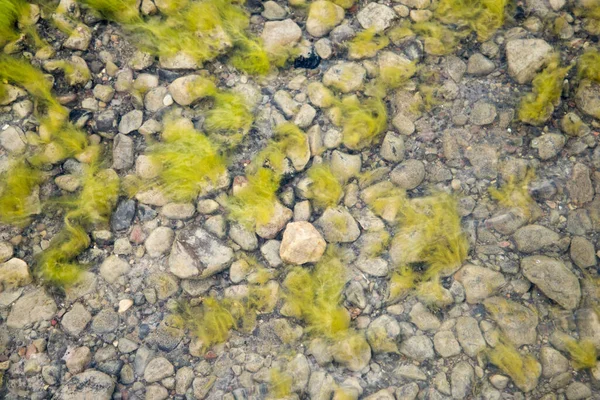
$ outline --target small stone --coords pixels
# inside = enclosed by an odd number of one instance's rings
[[[20,154],[25,151],[27,146],[25,136],[22,130],[17,127],[10,126],[0,133],[0,145],[10,153],[15,154]]]
[[[118,311],[117,312],[121,314],[122,313],[126,312],[134,303],[133,300],[129,299],[123,299],[119,301]]]
[[[579,83],[575,98],[575,102],[579,110],[585,114],[600,120],[600,85],[596,83],[593,83],[587,80],[584,80]]]
[[[390,162],[397,163],[404,160],[405,152],[405,145],[403,137],[393,132],[387,132],[386,136],[385,136],[381,146],[380,154],[383,159]]]
[[[519,229],[514,233],[513,237],[516,243],[518,250],[527,253],[533,253],[557,244],[560,238],[558,234],[551,230],[541,225],[528,225]]]
[[[273,99],[274,102],[277,106],[284,114],[288,118],[293,117],[299,111],[300,105],[298,102],[296,102],[288,92],[283,90],[279,90],[274,94]]]
[[[274,1],[267,1],[263,3],[264,10],[261,14],[265,19],[270,20],[280,20],[284,19],[287,15],[286,10]]]
[[[23,295],[14,303],[6,320],[6,326],[10,328],[21,329],[31,324],[43,321],[49,321],[55,314],[57,310],[55,301],[47,294],[43,288],[38,288]]]
[[[483,100],[480,100],[474,104],[470,117],[471,122],[475,125],[481,126],[486,125],[493,123],[497,115],[496,107],[492,104]]]
[[[361,88],[366,75],[366,70],[359,64],[355,62],[340,62],[328,69],[323,76],[323,84],[327,86],[332,87],[344,93],[347,93],[355,91]]]
[[[229,232],[229,237],[238,245],[244,250],[248,251],[252,251],[258,248],[258,239],[255,233],[249,229],[242,225],[237,223],[233,223],[230,227]]]
[[[538,323],[538,316],[528,308],[516,302],[500,297],[492,297],[485,300],[483,303],[486,309],[491,315],[492,319],[499,325],[502,331],[510,341],[518,347],[527,344],[535,344],[537,336],[536,330]],[[460,325],[457,321],[457,330]]]
[[[440,320],[427,309],[422,303],[418,302],[412,308],[409,314],[412,323],[417,326],[417,328],[423,331],[435,331],[439,328],[441,324]]]
[[[136,205],[134,200],[122,200],[118,205],[111,217],[111,226],[114,231],[121,231],[126,229],[130,227],[134,217],[136,209]]]
[[[579,281],[577,277],[566,267],[562,261],[542,255],[526,257],[521,261],[521,266],[524,276],[538,287],[546,296],[555,301],[563,307],[570,310],[578,306],[581,296]]]
[[[596,265],[596,254],[594,246],[590,241],[585,238],[580,236],[577,236],[572,239],[570,249],[570,256],[573,261],[578,267],[583,268],[588,268]]]
[[[273,52],[275,53],[285,47],[295,45],[300,39],[302,35],[302,30],[292,19],[287,19],[282,21],[269,21],[265,23],[263,31],[261,35],[264,47],[267,52]]]
[[[545,346],[540,349],[540,359],[542,367],[542,372],[544,377],[550,378],[561,373],[566,372],[569,368],[569,362],[567,358],[563,356],[560,352],[551,347]]]
[[[391,181],[403,189],[412,190],[419,186],[425,177],[425,168],[423,162],[415,159],[409,159],[396,166],[392,171],[390,175]]]
[[[77,337],[83,332],[87,325],[91,320],[91,315],[89,312],[81,303],[77,302],[73,306],[63,317],[61,321],[62,326],[64,331],[73,336]]]
[[[146,386],[145,400],[164,400],[168,398],[169,396],[168,390],[162,386],[158,384],[154,384],[147,387]]]
[[[300,265],[310,262],[317,262],[324,253],[326,245],[325,241],[319,232],[308,222],[300,221],[296,222],[288,223],[283,234],[280,250],[280,256],[283,261],[293,264]]]
[[[543,160],[547,160],[552,158],[556,156],[563,148],[566,142],[564,135],[556,133],[547,133],[533,140],[531,144],[532,148],[537,148],[538,150],[539,158]]]
[[[164,54],[159,56],[159,61],[160,67],[165,69],[172,70],[194,70],[199,69],[201,65],[194,56],[183,51],[179,51],[174,54]],[[219,43],[217,39],[212,39],[221,45],[219,47],[227,47],[227,42],[224,41]],[[220,33],[217,28],[217,35]]]
[[[457,272],[454,276],[455,279],[462,284],[465,289],[467,302],[471,304],[476,304],[493,294],[506,283],[503,274],[487,268],[469,264],[467,264]]]
[[[59,188],[68,192],[75,192],[80,186],[80,180],[77,176],[70,174],[65,174],[55,178],[55,183]]]
[[[398,351],[397,342],[398,337],[400,334],[400,328],[395,319],[387,315],[382,315],[371,322],[366,331],[366,337],[373,352],[376,353],[381,353],[388,352],[395,353]]]
[[[472,317],[464,316],[466,317],[459,317],[456,322],[456,330],[457,338],[464,352],[470,357],[476,357],[478,353],[486,348],[486,343],[478,324],[477,320]]]
[[[568,400],[581,400],[590,398],[592,396],[592,392],[589,386],[581,382],[572,382],[567,388],[565,393]]]
[[[11,243],[4,241],[0,241],[0,263],[4,262],[8,260],[12,257],[14,252]]]
[[[176,393],[180,395],[184,395],[188,389],[190,387],[195,376],[193,369],[190,367],[185,366],[178,369],[176,374],[175,381],[175,389]]]
[[[74,375],[83,372],[90,363],[92,358],[90,349],[84,346],[82,347],[78,347],[67,353],[66,357],[66,365],[69,372]]]
[[[161,208],[160,213],[163,216],[169,219],[176,220],[185,220],[190,218],[194,215],[195,211],[195,206],[190,203],[169,203]]]
[[[354,335],[347,335],[343,338],[333,345],[332,352],[333,358],[335,362],[339,363],[344,367],[351,371],[357,372],[366,367],[371,359],[371,348],[362,334],[356,334]]]
[[[441,331],[436,333],[433,339],[434,343],[434,348],[441,356],[445,358],[454,356],[460,354],[461,348],[453,333],[450,331]]]
[[[55,396],[56,399],[67,400],[91,399],[98,400],[111,400],[115,387],[115,382],[110,376],[101,372],[91,369],[74,376],[65,383],[60,386]]]
[[[397,129],[400,134],[408,136],[415,132],[415,126],[412,120],[402,113],[397,113],[392,121],[392,125]]]
[[[495,70],[495,64],[481,53],[475,53],[469,58],[467,66],[467,73],[477,76],[484,76],[489,74]]]
[[[162,87],[156,87],[149,90],[144,97],[144,105],[146,109],[151,112],[157,112],[170,105],[165,103],[173,103],[173,98],[169,93],[168,88],[160,86]],[[167,98],[169,95],[169,100],[165,101]]]
[[[275,238],[278,234],[286,225],[293,215],[293,211],[284,206],[280,202],[276,202],[271,217],[268,222],[264,223],[256,223],[256,234],[262,238],[267,239],[271,239]]]
[[[395,394],[397,399],[408,400],[412,400],[416,399],[418,394],[420,390],[418,384],[414,382],[407,384],[402,386],[397,389]]]
[[[113,163],[112,168],[118,170],[126,170],[132,167],[134,162],[134,143],[132,138],[128,136],[122,134],[118,134],[115,138],[113,144]]]
[[[68,49],[84,51],[87,50],[91,41],[92,37],[91,29],[83,24],[78,24],[71,32],[69,37],[64,41],[63,46]]]
[[[147,252],[150,257],[156,258],[161,256],[167,253],[171,247],[175,236],[174,232],[171,228],[167,227],[161,226],[152,231],[146,240],[144,244]]]
[[[197,75],[189,75],[175,79],[168,87],[169,92],[176,103],[183,106],[189,106],[197,100],[203,98],[205,94],[199,90],[194,90],[195,86],[200,86],[205,79]]]
[[[355,241],[360,236],[360,230],[357,223],[350,213],[343,207],[337,207],[333,208],[327,208],[320,218],[314,224],[321,230],[326,241],[332,243],[346,243]]]
[[[520,84],[524,84],[530,82],[534,77],[536,73],[546,62],[554,49],[547,42],[541,39],[518,39],[509,41],[506,45],[506,53],[508,64],[508,70],[510,75]]]
[[[24,286],[32,282],[27,263],[19,258],[13,258],[1,264],[0,265],[0,291],[13,289]]]
[[[115,333],[118,327],[119,321],[119,317],[117,313],[111,309],[103,309],[93,318],[91,328],[94,333],[100,334]]]
[[[143,112],[140,110],[133,110],[126,114],[122,117],[118,127],[118,132],[124,134],[128,134],[139,129],[143,122]]]
[[[433,344],[430,338],[424,335],[419,335],[415,336],[412,336],[402,342],[399,349],[401,353],[407,357],[419,362],[434,358],[434,353]]]
[[[467,397],[471,392],[471,386],[473,385],[474,377],[474,372],[473,368],[469,363],[465,361],[461,361],[454,366],[451,376],[452,396],[455,399],[462,399]]]
[[[156,382],[173,375],[175,373],[173,365],[166,358],[162,357],[158,357],[151,360],[147,365],[144,371],[144,378],[146,382],[151,383]]]
[[[567,189],[568,189],[571,201],[577,204],[584,204],[592,201],[594,194],[594,189],[590,177],[590,169],[585,165],[581,163],[578,163],[573,167],[573,171],[571,177],[567,182]]]
[[[129,263],[115,255],[111,255],[105,260],[100,267],[100,275],[109,283],[115,283],[120,276],[125,275],[130,272],[130,267]]]
[[[329,1],[323,1],[319,0],[311,3],[306,22],[306,30],[311,35],[318,38],[327,35],[333,28],[341,23],[344,18],[345,13],[343,8]]]
[[[318,55],[323,59],[329,59],[333,53],[333,51],[332,44],[330,40],[326,38],[324,38],[317,41],[314,46],[315,46],[315,50]]]
[[[294,120],[294,122],[298,127],[303,128],[308,128],[312,124],[317,112],[311,105],[307,104],[303,104],[300,108]]]
[[[360,11],[358,13],[356,17],[363,29],[374,29],[377,33],[385,31],[397,17],[396,13],[390,7],[372,2],[374,3],[369,3]]]

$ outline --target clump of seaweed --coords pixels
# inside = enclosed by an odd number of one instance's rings
[[[348,53],[348,57],[351,59],[361,59],[374,57],[378,51],[386,47],[389,43],[389,39],[384,35],[378,35],[374,28],[370,28],[360,32],[351,40],[347,43]]]
[[[595,0],[584,0],[577,2],[577,6],[574,10],[574,14],[578,17],[583,18],[584,22],[584,27],[590,34],[595,35],[600,34],[600,3]]]
[[[148,156],[162,167],[159,176],[159,186],[164,193],[176,201],[189,201],[195,198],[200,192],[209,188],[217,182],[227,172],[224,158],[220,152],[220,148],[206,136],[195,130],[189,120],[181,119],[166,120],[160,141],[150,146],[148,150]]]
[[[511,344],[507,342],[501,342],[491,349],[487,351],[488,360],[509,376],[518,388],[526,392],[532,390],[535,386],[530,382],[536,382],[541,374],[541,366],[535,358],[531,355],[521,355],[517,349]]]
[[[5,44],[18,38],[19,34],[17,26],[18,20],[23,16],[27,9],[28,3],[21,0],[0,0],[0,47],[5,45]]]
[[[342,114],[343,140],[344,145],[350,149],[357,150],[367,147],[377,140],[387,127],[387,111],[385,103],[380,98],[369,98],[361,102],[356,96],[347,96],[338,104]]]
[[[275,367],[270,369],[269,390],[269,398],[276,399],[282,399],[286,398],[292,394],[292,390],[293,380],[292,376],[285,372],[284,372],[279,368]]]
[[[569,354],[573,367],[578,370],[593,368],[596,366],[598,355],[596,348],[593,342],[588,339],[579,340],[579,341],[568,335],[561,332],[558,332],[559,339],[563,346],[565,351]]]
[[[343,194],[343,189],[341,184],[332,172],[330,167],[327,165],[322,164],[318,165],[313,165],[308,171],[307,175],[311,182],[306,194],[307,198],[311,199],[314,205],[319,208],[323,209],[337,205]]]
[[[596,49],[589,49],[579,57],[577,61],[577,74],[579,79],[585,79],[600,83],[600,52]]]
[[[280,177],[273,171],[267,168],[259,168],[254,174],[248,175],[246,184],[239,189],[233,195],[229,197],[227,204],[230,219],[236,221],[249,228],[259,225],[268,223],[273,214],[275,206],[278,200],[276,194],[279,188]]]
[[[510,2],[509,0],[440,0],[435,11],[435,16],[442,22],[446,24],[451,24],[468,27],[469,29],[477,34],[478,40],[482,42],[487,40],[504,24],[506,9]]]
[[[33,167],[24,159],[18,159],[11,162],[7,170],[0,175],[0,222],[22,226],[27,224],[31,216],[40,212],[40,208],[39,199],[35,199],[33,195],[36,187],[43,182],[43,176],[41,172]]]
[[[252,74],[263,75],[269,72],[272,64],[281,64],[281,54],[268,54],[259,41],[249,36],[247,32],[249,24],[249,15],[243,7],[244,1],[214,0],[188,1],[163,1],[158,8],[163,15],[162,18],[144,18],[139,15],[136,1],[98,0],[83,0],[84,4],[100,13],[106,19],[118,22],[130,33],[140,49],[162,57],[182,56],[193,60],[199,64],[210,61],[221,55],[229,53],[232,55],[232,64],[243,71]]]
[[[407,201],[406,192],[393,184],[392,182],[384,181],[371,186],[365,189],[362,193],[362,199],[374,212],[388,222],[394,222],[398,219],[399,214],[404,207]]]
[[[535,176],[533,169],[529,169],[523,179],[519,180],[514,176],[510,176],[506,182],[498,188],[490,187],[488,189],[491,197],[498,202],[499,205],[507,209],[518,209],[525,217],[529,218],[531,215],[532,208],[535,204],[535,200],[531,196],[529,192],[529,187]]]
[[[231,92],[217,92],[214,96],[214,105],[206,114],[204,125],[205,130],[214,137],[230,145],[234,145],[240,142],[242,138],[251,128],[253,121],[253,116],[249,105],[242,95]]]
[[[304,321],[307,325],[306,331],[313,335],[321,336],[333,340],[339,339],[339,335],[347,331],[350,324],[350,316],[347,310],[340,304],[344,287],[347,281],[346,274],[346,268],[336,253],[334,248],[330,247],[323,258],[316,264],[312,270],[304,267],[296,267],[291,270],[286,277],[283,284],[287,309],[289,315]]]
[[[414,271],[414,269],[407,265],[403,265],[395,270],[391,275],[388,287],[388,300],[393,301],[400,300],[408,295],[416,286],[420,277],[419,274]]]
[[[559,104],[564,80],[571,67],[560,67],[560,60],[557,54],[548,64],[546,68],[535,77],[532,83],[533,87],[533,91],[525,96],[521,101],[518,112],[519,119],[523,122],[533,125],[541,125],[547,121],[552,115],[556,106]]]
[[[465,36],[464,32],[455,31],[437,22],[430,21],[413,23],[409,29],[424,38],[424,49],[428,54],[440,56],[448,54],[454,51],[461,38]]]

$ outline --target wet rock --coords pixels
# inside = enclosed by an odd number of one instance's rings
[[[540,359],[542,367],[542,373],[545,378],[550,378],[559,374],[565,372],[569,369],[569,362],[567,358],[563,356],[560,352],[551,347],[546,346],[541,348],[540,353]]]
[[[467,361],[462,361],[457,364],[454,367],[451,374],[452,396],[455,399],[459,399],[466,398],[471,392],[471,386],[473,385],[474,377],[474,372],[473,368]]]
[[[412,336],[402,342],[400,345],[399,351],[404,355],[409,358],[419,362],[422,362],[428,359],[431,359],[435,357],[434,351],[433,344],[430,338],[424,335],[419,335],[415,336]]]
[[[115,138],[113,144],[113,161],[112,168],[118,170],[124,170],[128,169],[132,167],[134,162],[134,143],[132,138],[121,134],[117,134]]]
[[[299,265],[310,262],[317,262],[321,257],[325,251],[326,243],[321,235],[312,224],[302,221],[296,222],[288,223],[284,232],[280,248],[280,257],[285,262]]]
[[[300,104],[293,99],[290,93],[284,90],[279,90],[274,94],[273,99],[274,104],[280,109],[287,118],[293,117],[299,110]]]
[[[160,209],[160,214],[169,219],[176,220],[185,220],[190,218],[194,215],[195,211],[195,206],[191,203],[169,203],[164,206]]]
[[[17,258],[13,258],[1,264],[0,265],[0,293],[3,289],[5,291],[27,285],[32,281],[28,266],[26,262]]]
[[[70,351],[65,355],[66,363],[67,368],[71,374],[77,374],[83,372],[90,363],[91,361],[91,352],[88,347],[82,346],[83,347],[78,347]]]
[[[201,85],[201,82],[205,79],[197,75],[190,75],[181,77],[173,81],[168,87],[169,92],[176,103],[182,106],[188,106],[205,95],[202,91],[194,90],[195,87]]]
[[[565,393],[568,400],[581,400],[590,398],[592,395],[592,391],[589,386],[584,383],[580,382],[572,382],[567,388]]]
[[[101,372],[94,370],[88,370],[80,374],[74,376],[68,381],[60,387],[54,398],[57,400],[79,400],[83,399],[106,400],[111,400],[115,387],[115,383],[110,376]]]
[[[592,201],[594,194],[594,189],[590,177],[590,171],[588,167],[581,163],[577,163],[573,168],[572,174],[570,178],[567,182],[567,189],[568,189],[571,201],[577,204],[584,204]]]
[[[570,256],[573,261],[578,267],[583,268],[588,268],[596,265],[596,255],[594,245],[590,241],[585,238],[580,236],[577,236],[572,239],[570,249]]]
[[[10,153],[15,154],[20,154],[24,152],[27,146],[25,136],[22,130],[17,127],[10,126],[4,130],[0,134],[0,145]]]
[[[516,243],[518,250],[527,253],[532,253],[558,244],[560,237],[557,233],[541,225],[528,225],[519,229],[514,233],[513,237]]]
[[[366,71],[360,64],[353,62],[340,62],[329,68],[325,73],[323,77],[323,84],[338,90],[344,93],[347,93],[355,91],[361,88],[366,75]]]
[[[395,353],[398,351],[397,340],[400,334],[400,328],[395,319],[387,315],[382,315],[371,322],[366,331],[366,338],[374,353],[381,353],[388,352]]]
[[[360,230],[356,221],[345,207],[327,208],[320,218],[314,224],[321,230],[326,241],[330,243],[346,243],[355,241],[360,236]]]
[[[258,248],[258,239],[255,233],[249,229],[242,225],[237,223],[232,223],[229,230],[229,235],[232,240],[244,250],[248,251],[252,251]]]
[[[334,361],[351,371],[358,372],[367,366],[371,358],[371,348],[362,334],[355,334],[353,335],[347,335],[335,344],[332,349],[332,353]]]
[[[397,18],[397,14],[391,8],[381,4],[375,3],[369,3],[357,14],[356,18],[363,29],[374,29],[376,33],[382,32],[390,26],[393,21]]]
[[[393,162],[397,163],[403,160],[405,155],[405,145],[403,137],[393,132],[387,132],[382,143],[380,153],[381,157],[387,161]]]
[[[119,123],[118,129],[119,133],[124,134],[128,134],[139,129],[143,122],[143,112],[139,110],[133,110],[126,114],[122,117]]]
[[[149,362],[145,368],[144,373],[144,378],[146,382],[151,383],[159,381],[163,379],[171,376],[175,373],[173,365],[166,358],[162,357],[158,357],[153,359]]]
[[[433,339],[436,352],[445,358],[454,356],[460,354],[461,348],[459,344],[452,331],[445,330],[436,333]]]
[[[422,161],[414,159],[410,159],[403,162],[394,168],[391,173],[390,176],[391,181],[403,189],[412,190],[421,184],[425,177],[425,168]]]
[[[476,357],[478,353],[486,348],[486,343],[480,329],[477,321],[474,317],[464,316],[458,318],[456,322],[456,330],[457,338],[462,348],[467,355],[471,357]]]
[[[92,37],[91,29],[83,24],[79,24],[70,32],[70,36],[64,41],[63,46],[68,49],[84,51],[87,50],[91,41]]]
[[[173,98],[169,94],[168,88],[164,87],[157,87],[153,88],[147,92],[144,98],[144,105],[146,109],[151,112],[157,112],[168,106],[173,103]]]
[[[499,297],[490,297],[483,302],[486,309],[490,314],[492,318],[499,326],[508,339],[518,347],[525,344],[535,344],[537,336],[536,330],[538,323],[538,315],[528,308],[516,302]]]
[[[524,84],[530,82],[534,77],[536,73],[546,62],[554,49],[547,42],[541,39],[516,39],[508,42],[506,46],[506,53],[508,64],[508,70],[510,75],[520,84]]]
[[[104,260],[100,267],[100,275],[109,283],[115,283],[120,276],[125,275],[130,272],[130,266],[128,262],[122,259],[115,255],[111,255]]]
[[[413,382],[402,386],[397,389],[395,393],[396,397],[396,399],[401,399],[412,400],[416,399],[419,392],[419,386],[417,383]]]
[[[114,231],[119,231],[127,229],[130,227],[132,222],[135,215],[136,207],[135,200],[128,199],[120,202],[111,217],[111,226]]]
[[[264,47],[267,52],[275,52],[280,51],[284,47],[296,44],[300,39],[302,35],[302,31],[298,25],[291,19],[287,19],[282,21],[269,21],[265,23],[261,37],[263,41]]]
[[[94,317],[92,321],[91,328],[94,333],[101,334],[113,333],[117,330],[119,323],[119,317],[117,313],[111,309],[103,309]]]
[[[535,256],[525,257],[521,262],[522,271],[524,276],[533,283],[548,297],[567,309],[575,309],[579,303],[581,296],[579,281],[575,275],[565,266],[563,262],[557,259],[539,255]]]
[[[233,250],[229,247],[224,245],[217,239],[204,230],[200,229],[187,228],[179,233],[178,238],[174,241],[168,263],[171,272],[177,276],[183,278],[187,278],[195,276],[207,277],[224,270],[229,266],[233,258]]]
[[[287,15],[286,10],[274,1],[268,1],[263,3],[264,9],[261,14],[265,19],[270,20],[280,20],[284,19]],[[180,393],[183,394],[185,393]]]
[[[485,144],[473,145],[468,147],[465,153],[466,157],[473,166],[476,177],[482,179],[495,179],[498,171],[499,157],[497,149],[493,146]]]
[[[43,288],[39,288],[25,294],[14,303],[6,320],[6,326],[10,328],[21,329],[31,324],[43,321],[49,321],[55,314],[57,310],[56,304],[52,298],[47,294]]]
[[[600,85],[586,80],[583,80],[579,85],[575,97],[576,104],[579,110],[584,113],[597,119],[600,119]]]
[[[474,104],[473,108],[471,112],[470,119],[473,124],[481,126],[486,125],[493,123],[497,115],[496,107],[492,104],[484,100],[480,100]]]
[[[344,9],[333,3],[328,1],[323,1],[319,0],[311,3],[306,23],[306,30],[311,35],[318,38],[326,35],[336,26],[341,23],[344,18]]]
[[[70,311],[66,312],[61,321],[62,326],[64,331],[73,336],[77,337],[83,332],[87,325],[91,320],[91,315],[87,309],[79,302],[74,304]]]
[[[436,331],[440,327],[441,323],[439,319],[434,315],[421,303],[416,303],[412,308],[409,314],[412,323],[417,326],[417,328],[423,331]]]
[[[261,237],[265,239],[272,239],[276,237],[278,233],[282,230],[293,216],[293,212],[289,209],[281,204],[282,203],[277,202],[274,207],[273,214],[267,223],[256,223],[256,234]]]
[[[565,136],[557,133],[547,133],[531,141],[532,148],[537,148],[538,150],[539,158],[543,160],[547,160],[552,158],[556,156],[563,148],[566,142]]]
[[[455,274],[454,278],[464,286],[466,294],[467,302],[471,304],[475,304],[479,303],[494,293],[506,283],[503,275],[500,273],[484,267],[468,264],[463,267]]]
[[[4,241],[0,241],[0,263],[2,263],[8,260],[13,256],[14,252],[12,244],[8,242]]]
[[[449,76],[457,83],[459,83],[467,70],[467,64],[461,59],[454,55],[448,55],[445,60],[446,70]]]
[[[155,258],[162,256],[168,252],[173,242],[175,235],[174,231],[170,227],[161,226],[153,230],[145,241],[144,245],[149,256]]]
[[[176,393],[180,395],[184,395],[188,389],[190,387],[195,376],[193,369],[190,367],[185,366],[178,369],[176,374],[175,381],[175,389]]]
[[[467,66],[467,72],[472,75],[479,76],[484,76],[489,74],[495,70],[495,64],[481,53],[475,53],[469,58]]]

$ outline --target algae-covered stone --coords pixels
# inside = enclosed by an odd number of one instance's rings
[[[537,336],[538,315],[530,309],[516,302],[500,297],[491,297],[484,301],[485,308],[500,327],[502,331],[506,336],[514,345],[519,346],[526,344],[535,344]]]
[[[511,76],[520,84],[524,84],[530,82],[534,77],[536,73],[546,62],[550,56],[553,50],[552,46],[542,39],[519,39],[509,41],[506,46],[506,52],[508,64],[508,70]]]
[[[319,0],[311,3],[306,24],[306,29],[308,33],[315,37],[321,37],[327,34],[336,26],[341,23],[344,17],[344,9],[329,1],[323,1]]]
[[[323,83],[327,86],[332,87],[344,93],[352,92],[358,90],[362,85],[366,75],[366,70],[359,64],[355,62],[340,62],[327,70],[323,77]]]

